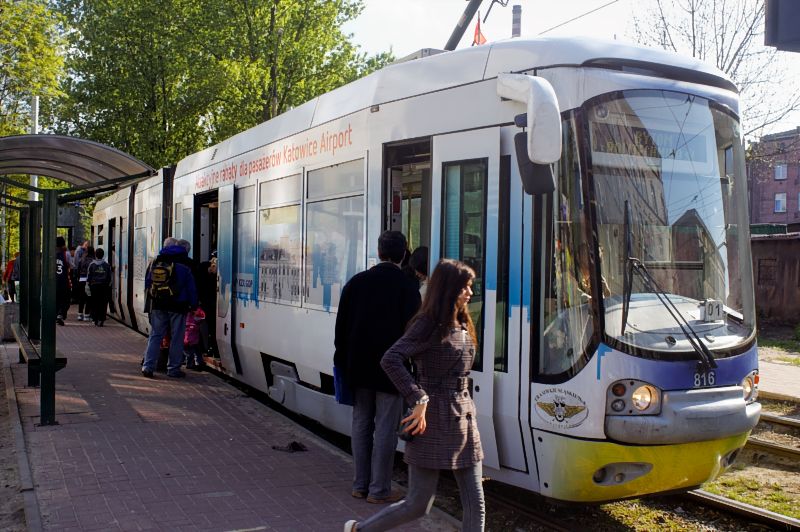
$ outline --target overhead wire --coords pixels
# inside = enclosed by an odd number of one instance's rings
[[[618,2],[620,0],[612,0],[612,1],[572,18],[557,25],[547,29],[539,33],[538,35],[542,35],[551,31],[589,15]]]

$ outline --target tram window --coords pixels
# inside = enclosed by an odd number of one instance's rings
[[[240,300],[256,300],[255,279],[257,264],[256,221],[255,212],[239,213],[234,216],[235,237],[236,243],[234,251],[237,255],[234,274],[234,296]],[[252,196],[254,192],[254,186],[250,187]]]
[[[308,172],[307,176],[308,186],[307,196],[309,200],[319,199],[339,195],[361,193],[364,188],[364,159],[360,159],[353,161],[347,162]]]
[[[266,301],[300,305],[302,254],[301,227],[301,209],[299,204],[281,207],[262,209],[259,214],[259,259],[258,263],[259,277],[258,291],[259,299]]]
[[[251,185],[245,187],[237,188],[235,192],[236,198],[235,197],[236,213],[251,211],[255,209],[256,204],[255,185]]]
[[[469,310],[476,328],[479,343],[474,368],[482,371],[482,339],[484,296],[484,270],[485,252],[487,167],[489,162],[485,159],[475,160],[445,163],[443,169],[443,209],[442,248],[444,257],[461,260],[474,269],[476,276],[473,282],[473,295],[469,304]]]
[[[297,174],[286,177],[261,183],[260,190],[259,207],[267,207],[292,203],[299,203],[302,196],[302,185],[301,174]]]
[[[501,156],[500,164],[498,211],[498,236],[497,269],[496,308],[494,359],[494,371],[508,372],[508,334],[509,312],[509,265],[510,219],[510,172],[511,156]]]
[[[558,187],[556,193],[547,195],[544,208],[545,230],[542,241],[542,256],[545,261],[543,295],[544,299],[543,330],[538,372],[544,375],[553,375],[562,373],[574,366],[583,354],[592,337],[593,325],[590,301],[592,292],[586,217],[583,199],[583,185],[574,122],[566,119],[562,124],[562,140],[563,152],[557,168]]]
[[[308,199],[325,198],[321,201],[310,201],[306,204],[305,235],[306,259],[303,293],[303,303],[327,311],[335,310],[338,305],[340,293],[346,281],[365,268],[365,231],[363,186],[364,182],[364,159],[307,172]]]

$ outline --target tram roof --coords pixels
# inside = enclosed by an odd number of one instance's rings
[[[575,37],[549,37],[532,39],[515,38],[467,48],[425,56],[418,59],[394,63],[353,82],[322,95],[276,117],[184,159],[178,164],[178,176],[198,170],[218,161],[237,155],[364,109],[418,95],[494,78],[500,73],[518,72],[557,67],[586,67],[609,68],[641,73],[647,73],[647,65],[659,65],[661,69],[694,73],[698,80],[733,91],[737,88],[722,71],[697,59],[658,49],[616,41]]]
[[[133,179],[155,175],[155,170],[137,159],[119,150],[93,141],[60,135],[36,134],[0,137],[0,175],[22,174],[46,176],[62,180],[81,189],[90,190],[96,188],[108,189],[126,185]]]

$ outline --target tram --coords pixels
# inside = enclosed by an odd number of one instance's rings
[[[227,375],[264,392],[285,407],[346,435],[350,431],[351,408],[335,403],[332,370],[334,322],[342,286],[351,276],[377,263],[377,236],[387,228],[404,231],[412,249],[427,245],[432,267],[443,256],[468,262],[477,273],[470,309],[479,332],[480,349],[471,374],[487,475],[556,500],[597,502],[695,488],[729,468],[760,415],[754,305],[745,169],[736,88],[723,73],[699,61],[658,50],[589,39],[545,38],[509,40],[450,52],[427,51],[384,68],[182,160],[172,167],[97,202],[93,222],[93,244],[106,249],[114,268],[113,316],[143,333],[150,328],[143,310],[145,270],[167,235],[190,240],[196,261],[218,255],[218,289],[214,322],[218,352],[207,361]]]

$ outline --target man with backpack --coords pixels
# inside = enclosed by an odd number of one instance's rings
[[[178,244],[176,239],[169,237],[164,241],[164,246],[148,268],[145,279],[146,299],[145,308],[149,310],[151,328],[141,373],[146,377],[153,378],[162,340],[165,335],[169,334],[170,344],[167,376],[176,378],[185,377],[185,373],[180,369],[183,362],[183,347],[186,313],[196,308],[198,303],[196,288],[190,268],[182,263],[186,254],[186,249]]]
[[[109,300],[111,284],[111,268],[108,262],[103,260],[104,252],[103,248],[98,248],[95,252],[95,259],[88,265],[86,284],[89,288],[90,308],[91,316],[95,326],[102,327],[106,318],[107,308]]]

